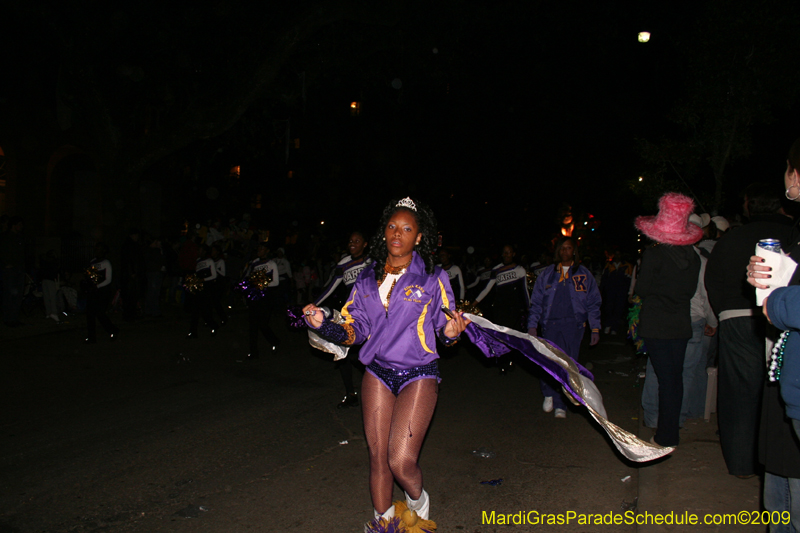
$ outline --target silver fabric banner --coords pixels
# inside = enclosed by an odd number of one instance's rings
[[[664,447],[641,440],[633,434],[619,427],[608,420],[600,391],[589,377],[582,375],[574,360],[556,346],[544,339],[494,324],[484,318],[465,313],[464,317],[469,319],[478,327],[486,331],[495,340],[503,342],[510,348],[516,349],[532,361],[542,366],[540,359],[542,355],[564,370],[553,376],[562,383],[565,394],[575,405],[584,404],[592,416],[608,434],[619,451],[627,458],[636,462],[646,462],[660,458],[674,451],[675,447]]]

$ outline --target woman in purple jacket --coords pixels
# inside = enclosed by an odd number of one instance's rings
[[[370,456],[370,490],[376,521],[393,519],[396,510],[391,500],[395,478],[405,492],[407,506],[423,519],[428,519],[430,505],[428,495],[423,489],[423,478],[418,462],[419,453],[436,405],[440,378],[437,363],[436,338],[446,345],[454,344],[467,325],[463,317],[453,311],[450,319],[441,308],[455,309],[455,302],[447,274],[435,265],[433,253],[437,237],[436,221],[430,208],[406,197],[386,206],[371,252],[373,261],[359,276],[341,313],[345,321],[342,325],[324,319],[321,309],[312,304],[304,307],[307,323],[323,337],[343,345],[362,344],[359,359],[367,369],[361,386],[364,425]]]

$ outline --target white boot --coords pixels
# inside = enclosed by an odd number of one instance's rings
[[[406,491],[405,495],[407,506],[411,510],[416,512],[419,517],[425,520],[429,520],[430,508],[430,501],[428,493],[423,489],[418,500],[412,500]]]
[[[396,506],[392,505],[387,509],[387,511],[382,514],[378,513],[378,511],[374,509],[374,514],[375,518],[384,518],[388,520],[389,520],[395,517],[395,507]]]
[[[395,506],[391,505],[383,514],[378,513],[378,511],[373,508],[375,520],[370,522],[366,523],[364,529],[365,533],[369,533],[370,526],[373,522],[382,518],[388,521],[392,520],[395,516]]]

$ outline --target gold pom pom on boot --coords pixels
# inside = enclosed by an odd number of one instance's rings
[[[405,502],[396,500],[395,505],[396,515],[400,515],[400,530],[406,533],[432,533],[438,528],[435,522],[428,519],[429,511],[429,501],[427,493],[424,490],[419,500],[412,500],[406,495],[412,508]]]

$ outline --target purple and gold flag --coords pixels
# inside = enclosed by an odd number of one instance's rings
[[[515,349],[542,368],[562,385],[567,397],[576,405],[584,405],[592,416],[608,434],[619,451],[630,460],[638,462],[645,462],[660,458],[672,452],[674,447],[664,447],[644,441],[609,421],[603,403],[602,396],[594,383],[592,374],[585,368],[563,352],[559,347],[547,340],[501,326],[496,325],[481,317],[465,313],[463,317],[473,322],[467,326],[466,333],[470,340],[488,357],[498,357]]]

